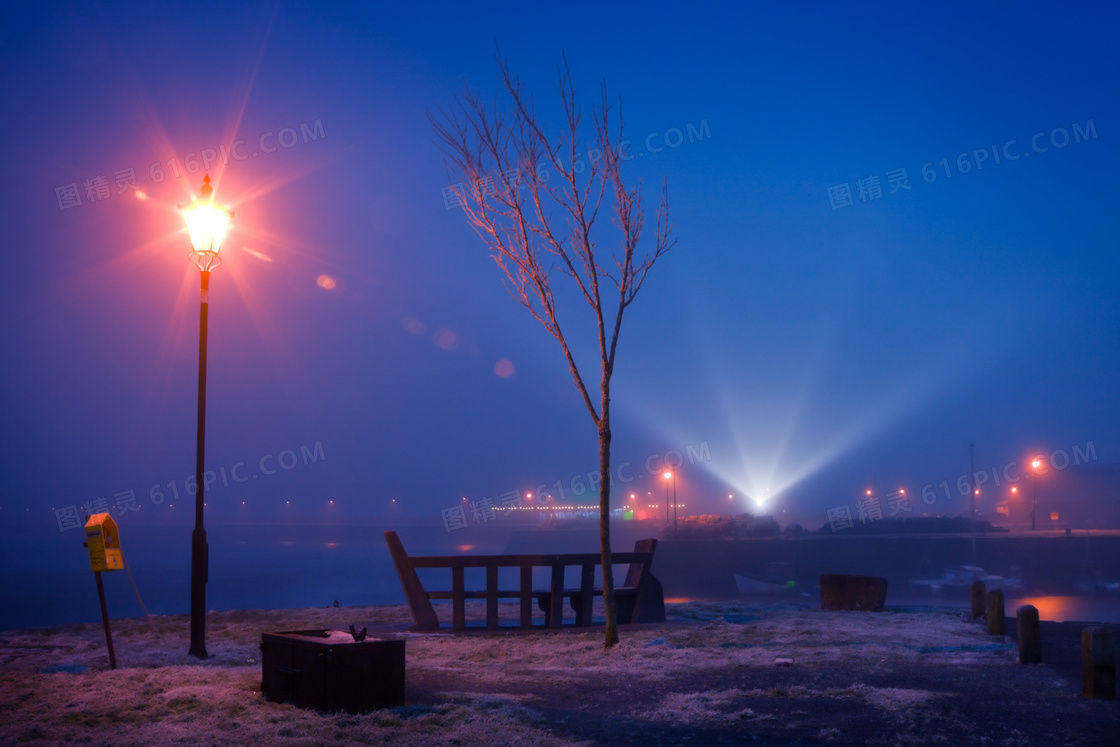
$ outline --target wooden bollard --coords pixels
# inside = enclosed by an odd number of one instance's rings
[[[1017,622],[1017,633],[1019,653],[1019,660],[1021,664],[1036,664],[1042,662],[1042,653],[1039,614],[1037,608],[1032,605],[1022,605],[1017,608],[1016,618]]]
[[[987,598],[987,610],[986,614],[987,630],[989,634],[1002,636],[1005,635],[1005,619],[1004,598],[1003,591],[996,589],[989,592]]]
[[[985,616],[985,599],[986,593],[985,584],[981,581],[974,581],[971,586],[971,618],[974,620]]]
[[[1116,699],[1115,657],[1112,634],[1108,627],[1085,627],[1082,632],[1082,649],[1083,693],[1085,698],[1096,699]]]

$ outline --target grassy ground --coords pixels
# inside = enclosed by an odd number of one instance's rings
[[[100,624],[0,633],[0,744],[402,744],[406,745],[539,744],[922,744],[1094,745],[1110,743],[1120,726],[1119,702],[1081,700],[1079,684],[1045,666],[1018,666],[1013,645],[948,611],[910,608],[877,613],[828,613],[796,606],[694,603],[670,606],[671,623],[624,630],[620,646],[604,652],[599,631],[492,635],[410,635],[407,640],[407,705],[359,715],[319,713],[265,700],[260,694],[260,632],[329,627],[345,629],[352,622],[402,630],[408,623],[407,608],[391,607],[221,612],[208,615],[208,661],[188,659],[188,619],[182,616],[114,621],[118,669],[110,672]],[[792,659],[792,666],[776,665],[775,659]]]

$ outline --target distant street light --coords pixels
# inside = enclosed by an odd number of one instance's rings
[[[1041,472],[1041,468],[1043,464],[1041,458],[1035,457],[1031,462],[1031,467],[1035,474],[1032,479],[1032,498],[1031,521],[1031,527],[1032,531],[1036,531],[1037,497],[1037,492],[1038,476]]]
[[[667,471],[662,475],[666,481],[665,486],[665,524],[668,525],[669,519],[669,501],[670,503],[669,481],[671,477],[671,473]]]
[[[976,497],[979,493],[979,488],[974,488],[970,496],[971,500],[970,520],[971,532],[971,555],[970,564],[974,566],[977,565],[977,555],[976,546],[977,542],[976,533]],[[975,485],[976,481],[976,475],[974,467],[974,444],[969,443],[969,455],[970,467],[969,476],[970,484]]]
[[[675,538],[677,531],[677,505],[676,487],[675,470],[665,471],[663,475],[666,480],[666,523],[668,523],[669,479],[672,481],[673,524],[673,533]]]
[[[199,269],[201,278],[198,395],[197,418],[195,527],[192,534],[190,655],[203,659],[208,658],[205,643],[206,585],[208,577],[208,546],[204,523],[204,488],[206,365],[208,312],[208,284],[210,271],[220,263],[219,250],[234,213],[214,204],[210,179],[206,174],[198,199],[181,209],[193,249],[191,260]]]

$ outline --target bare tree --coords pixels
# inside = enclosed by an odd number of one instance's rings
[[[504,96],[487,105],[468,85],[451,107],[429,115],[453,180],[462,181],[460,197],[468,222],[483,240],[504,274],[507,289],[559,343],[575,384],[598,431],[600,464],[600,532],[606,624],[605,647],[618,643],[617,620],[611,564],[609,511],[611,430],[610,389],[624,312],[635,298],[653,264],[673,247],[666,188],[663,184],[653,248],[638,255],[638,244],[644,225],[640,187],[626,188],[620,170],[625,157],[621,116],[613,131],[605,84],[601,86],[600,102],[593,110],[591,136],[585,139],[581,129],[582,115],[566,60],[558,66],[555,88],[562,102],[563,125],[555,140],[549,137],[521,80],[510,73],[508,62],[496,54]],[[600,383],[596,403],[575,358],[559,318],[557,297],[552,288],[553,270],[569,277],[593,313],[598,341]],[[621,235],[617,244],[605,251],[592,234],[602,209]]]

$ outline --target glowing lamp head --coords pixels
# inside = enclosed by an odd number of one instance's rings
[[[671,479],[672,475],[672,473],[668,471],[665,471],[663,475],[664,479],[669,480],[667,479]]]
[[[181,209],[195,255],[203,255],[212,260],[216,259],[233,214],[214,204],[212,195],[213,189],[210,184],[210,177],[205,175],[199,198]]]
[[[1032,460],[1031,465],[1034,470],[1039,470],[1042,463],[1040,459],[1036,458]]]

